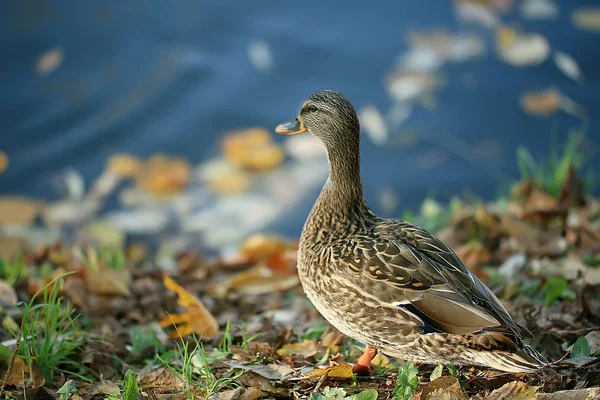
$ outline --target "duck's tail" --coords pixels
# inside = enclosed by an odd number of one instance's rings
[[[545,357],[532,347],[524,343],[519,350],[515,352],[497,351],[480,351],[473,355],[480,362],[492,368],[508,372],[523,372],[527,373],[534,372],[549,364]]]

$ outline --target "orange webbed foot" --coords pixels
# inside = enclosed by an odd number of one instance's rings
[[[377,349],[371,347],[367,347],[361,356],[353,367],[352,372],[358,375],[368,375],[373,373],[373,371],[370,367],[371,362],[376,355],[378,351]]]

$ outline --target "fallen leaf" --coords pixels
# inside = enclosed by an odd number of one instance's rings
[[[281,254],[289,246],[282,239],[274,235],[254,234],[244,241],[240,247],[240,255],[244,258],[251,262],[255,262],[259,260],[263,260]]]
[[[289,343],[277,350],[277,355],[296,354],[302,355],[305,359],[313,356],[317,353],[318,349],[316,341],[307,339],[302,342],[293,344]]]
[[[41,209],[41,204],[33,200],[22,197],[0,197],[0,225],[14,224],[21,225],[30,225],[36,217]]]
[[[347,363],[343,363],[325,368],[317,368],[305,374],[306,377],[314,378],[318,378],[326,374],[328,378],[344,380],[350,380],[353,376],[352,365]]]
[[[127,154],[116,154],[111,156],[107,164],[107,168],[109,172],[121,178],[132,178],[136,176],[143,171],[143,162],[139,159],[131,155]]]
[[[276,388],[268,379],[249,371],[245,371],[237,380],[238,382],[246,387],[252,387],[272,395],[277,398],[282,396],[287,397],[288,393],[286,389],[282,388]]]
[[[62,47],[55,47],[46,51],[40,55],[37,61],[36,66],[36,70],[38,74],[43,75],[47,75],[51,73],[55,70],[62,64],[64,57],[64,51]]]
[[[525,34],[506,27],[503,27],[497,30],[496,43],[497,53],[500,59],[510,65],[517,67],[521,67],[538,65],[546,60],[550,54],[550,46],[546,38],[539,34]]]
[[[580,29],[585,30],[591,32],[600,32],[600,7],[587,7],[585,8],[580,8],[572,12],[571,16],[571,20],[574,25]]]
[[[339,346],[342,343],[344,336],[341,332],[337,331],[327,331],[322,334],[321,339],[321,346],[329,349],[332,354],[338,353],[340,349]]]
[[[194,333],[202,337],[213,337],[218,333],[219,325],[214,317],[198,299],[178,284],[172,279],[168,275],[164,275],[163,281],[166,288],[178,295],[178,304],[186,308],[186,313],[182,314],[174,314],[166,315],[160,323],[162,328],[174,325],[178,325],[178,329],[170,334],[171,338],[184,337]]]
[[[265,128],[252,128],[245,130],[233,132],[227,135],[223,141],[223,151],[226,159],[236,166],[249,170],[262,171],[270,170],[280,165],[284,160],[284,153],[282,148],[272,140],[272,136]]]
[[[7,282],[3,280],[0,280],[0,303],[3,308],[15,305],[18,301],[17,295],[13,287]]]
[[[258,70],[262,72],[269,72],[273,67],[274,62],[272,53],[268,45],[265,41],[260,40],[256,41],[253,41],[248,45],[247,54],[250,61],[253,66]]]
[[[520,381],[513,381],[506,384],[490,393],[490,395],[486,397],[486,400],[501,400],[505,399],[526,400],[534,400],[537,398],[539,399],[537,392],[540,387],[538,386],[530,386]]]
[[[568,77],[580,83],[583,79],[583,75],[580,68],[578,64],[573,57],[565,53],[559,51],[555,51],[553,55],[553,60],[556,65],[559,69],[562,72]]]
[[[281,269],[274,269],[260,264],[245,271],[241,271],[222,283],[215,287],[214,291],[217,296],[222,297],[226,295],[229,291],[234,290],[243,294],[256,295],[288,290],[299,284],[299,279],[295,271],[288,271]]]
[[[0,174],[1,174],[7,170],[9,164],[9,160],[7,155],[5,152],[1,151],[0,152]]]
[[[559,10],[557,4],[552,0],[526,0],[522,2],[520,11],[523,18],[531,20],[545,20],[552,19],[556,18],[559,14]]]
[[[593,388],[570,390],[565,390],[557,391],[553,393],[537,393],[536,400],[592,400],[597,399],[600,395],[600,387],[593,387]]]
[[[86,287],[89,292],[101,295],[111,295],[128,297],[132,294],[130,288],[131,282],[131,271],[125,267],[111,267],[106,265],[101,259],[96,262],[87,266],[85,277]]]
[[[140,390],[143,391],[151,389],[157,393],[171,393],[183,390],[183,381],[178,377],[167,367],[164,367],[148,373],[138,378],[138,385]]]
[[[114,383],[108,380],[102,380],[97,383],[86,392],[86,396],[91,396],[89,397],[102,395],[109,396],[114,396],[118,398],[120,395],[120,388]]]
[[[9,375],[6,378],[6,385],[11,386],[22,386],[28,389],[39,389],[45,384],[45,380],[39,367],[35,361],[32,362],[30,367],[25,361],[18,357],[16,357]]]
[[[248,364],[244,362],[240,362],[231,360],[233,361],[225,361],[224,363],[232,368],[241,369],[253,372],[271,380],[280,380],[281,378],[294,372],[294,370],[289,366],[285,364],[281,364],[271,363],[266,365],[258,364]]]
[[[424,400],[445,399],[459,399],[462,400],[468,398],[462,389],[459,380],[454,376],[441,376],[427,384],[423,389],[421,393],[420,398]]]

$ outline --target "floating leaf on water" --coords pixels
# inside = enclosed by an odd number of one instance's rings
[[[559,51],[555,51],[553,55],[553,60],[557,67],[568,77],[578,82],[582,81],[583,77],[582,73],[577,63],[573,57],[565,53]]]
[[[550,56],[550,46],[546,38],[539,34],[525,34],[506,27],[503,27],[497,30],[496,43],[497,52],[500,59],[510,65],[517,67],[534,66],[542,63]]]
[[[36,65],[36,70],[38,74],[43,75],[47,75],[51,73],[55,70],[62,64],[64,57],[64,51],[62,47],[56,47],[48,50],[41,54],[38,59]]]
[[[7,170],[9,164],[9,160],[7,155],[5,152],[1,151],[0,152],[0,174],[1,174]]]
[[[561,109],[561,93],[555,89],[547,89],[547,90],[525,93],[520,99],[520,104],[525,112],[531,115],[546,117],[553,115]]]
[[[195,334],[201,337],[213,337],[218,333],[219,325],[214,317],[198,299],[178,284],[166,274],[163,279],[166,288],[178,295],[178,304],[186,308],[186,313],[182,314],[174,314],[166,315],[160,323],[163,328],[175,325],[179,328],[170,335],[173,338],[189,336],[191,334]]]
[[[467,23],[476,23],[488,28],[492,28],[498,26],[498,17],[492,8],[481,2],[464,0],[456,2],[455,11],[459,21]]]
[[[574,25],[580,29],[591,32],[600,32],[600,7],[588,7],[584,8],[580,8],[572,12],[571,16],[571,20]]]
[[[464,62],[471,59],[485,55],[486,50],[485,47],[485,42],[480,37],[473,35],[465,35],[459,35],[451,37],[450,47],[448,52],[448,56],[451,61],[458,62]]]
[[[191,175],[191,166],[187,161],[179,158],[174,158],[161,154],[156,154],[149,159],[144,166],[143,172],[137,177],[139,186],[140,186],[150,193],[157,196],[170,196],[181,191],[188,185]]]
[[[272,54],[270,48],[266,42],[261,40],[253,41],[248,45],[247,54],[250,61],[253,66],[258,70],[262,72],[269,72],[273,68],[274,62]]]
[[[72,168],[68,168],[63,176],[63,180],[67,190],[68,199],[76,201],[80,201],[83,199],[86,190],[85,185],[85,181],[83,177],[79,172]]]
[[[143,162],[136,157],[128,154],[116,154],[111,156],[107,163],[107,170],[111,173],[121,178],[132,178],[139,174],[143,169]]]
[[[401,102],[414,100],[426,93],[434,90],[440,83],[436,77],[426,72],[401,71],[393,74],[386,80],[388,92],[393,96],[396,101]]]
[[[559,16],[559,9],[556,3],[552,0],[526,0],[521,3],[520,13],[523,18],[529,20],[544,20],[553,19]]]
[[[251,186],[252,182],[250,174],[242,169],[232,164],[224,159],[217,159],[201,164],[196,170],[198,175],[202,181],[206,182],[208,186],[215,194],[222,195],[226,195],[244,192]]]
[[[383,145],[387,142],[388,134],[388,130],[386,122],[379,110],[373,105],[367,105],[359,110],[359,117],[361,122],[361,126],[364,128],[365,132],[373,142],[375,145]]]
[[[315,158],[320,158],[326,156],[326,151],[324,145],[314,135],[293,135],[286,138],[284,146],[285,146],[286,152],[296,159],[301,160],[309,160]]]

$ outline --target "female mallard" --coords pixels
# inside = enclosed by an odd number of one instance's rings
[[[522,333],[527,331],[516,324],[498,299],[461,261],[451,249],[428,232],[403,220],[379,218],[370,210],[363,197],[363,187],[360,176],[359,121],[352,104],[341,94],[333,91],[319,91],[309,97],[294,120],[277,126],[276,133],[289,135],[308,131],[324,143],[329,158],[330,174],[303,228],[298,255],[298,269],[301,282],[306,294],[323,316],[344,334],[367,345],[367,349],[354,368],[355,372],[364,373],[378,349],[389,355],[413,362],[480,365],[510,372],[532,372],[548,363],[541,354],[523,342]]]

